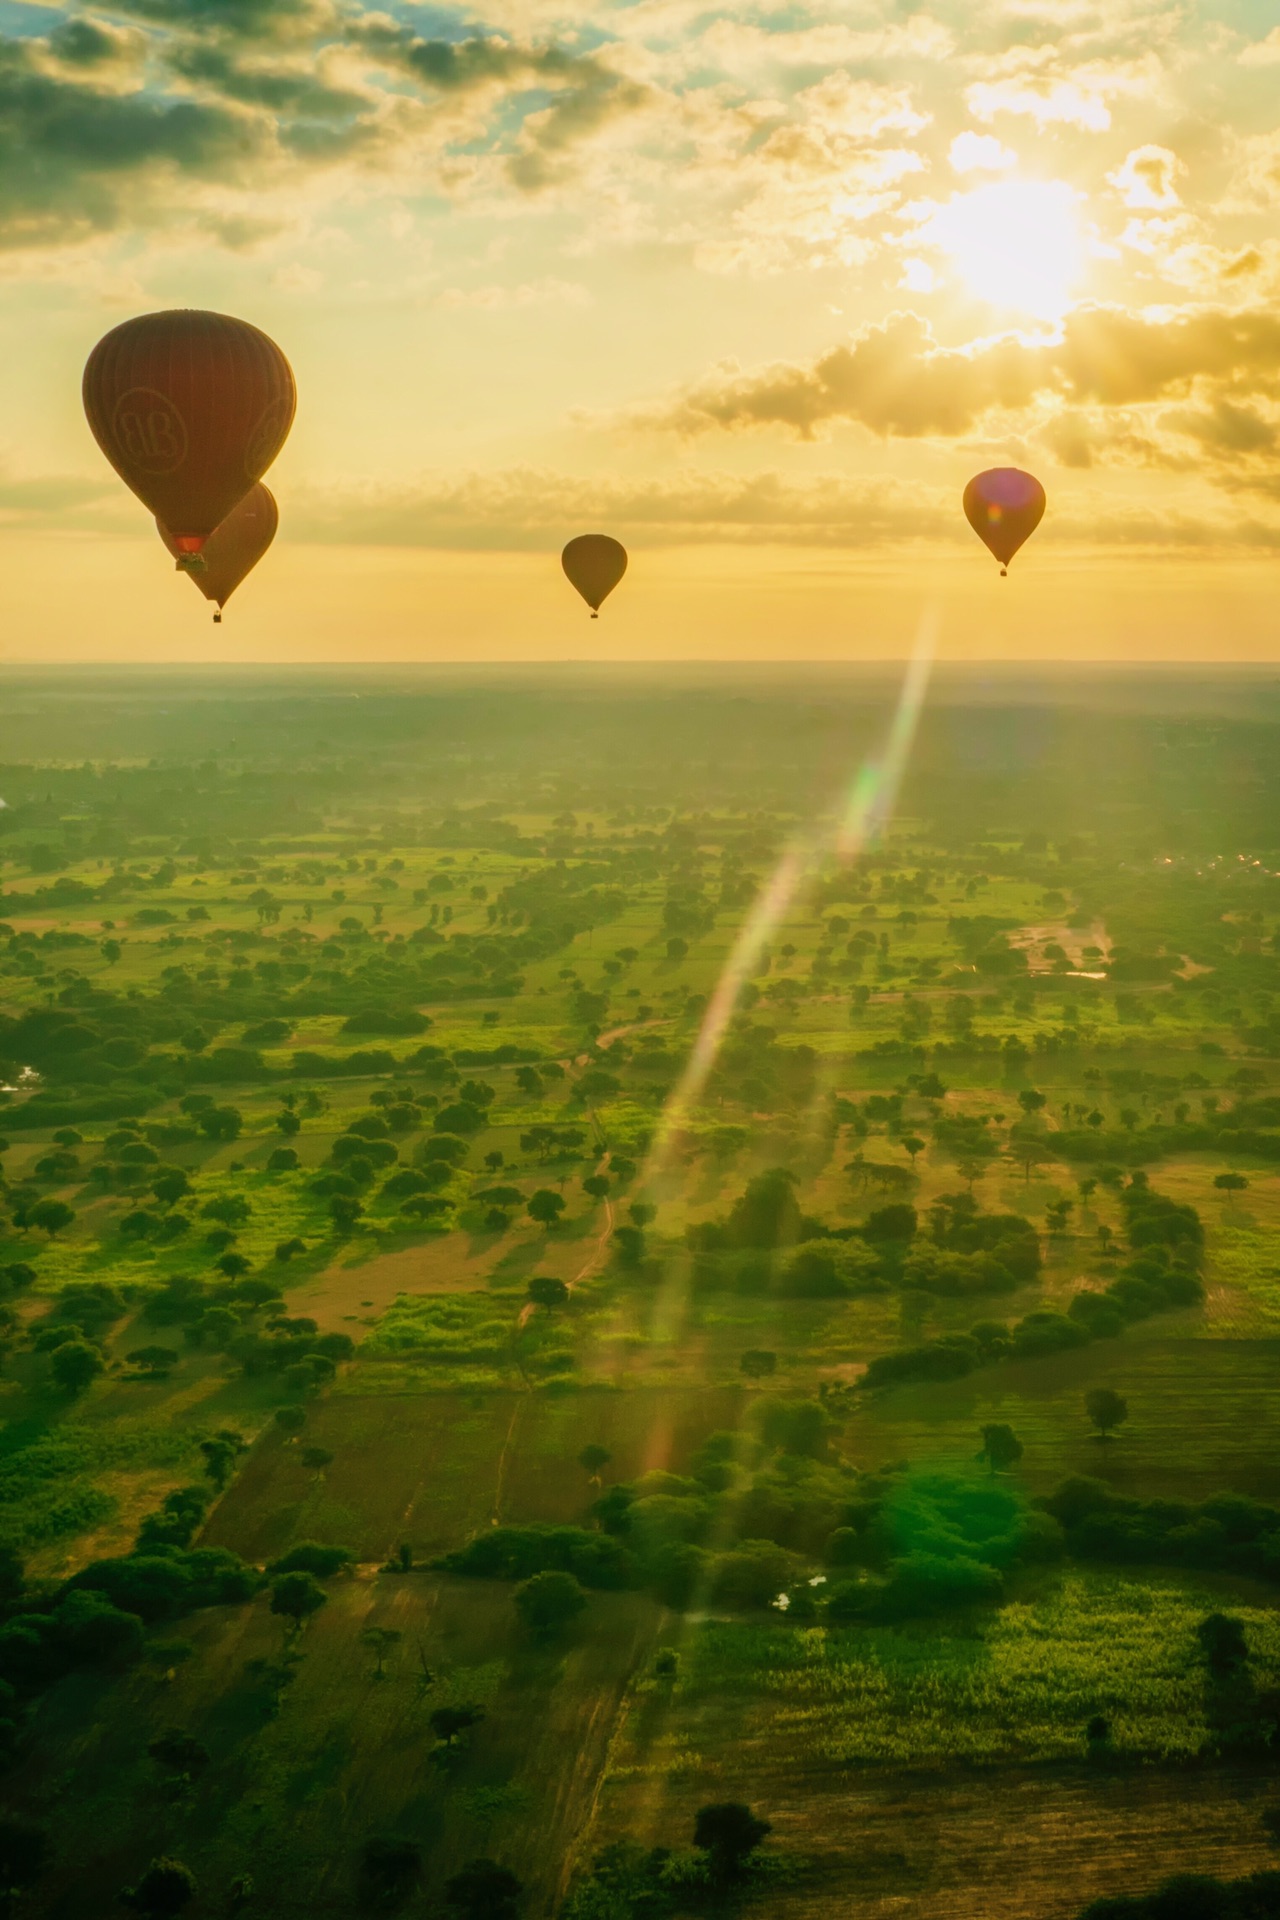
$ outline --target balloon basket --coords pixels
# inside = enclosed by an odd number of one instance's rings
[[[222,624],[222,614],[220,610],[213,615],[213,624]]]

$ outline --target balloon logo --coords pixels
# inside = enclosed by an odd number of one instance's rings
[[[186,458],[188,447],[187,431],[181,416],[166,396],[152,389],[136,388],[122,394],[114,409],[112,424],[116,441],[139,471],[149,475],[167,474],[179,467]]]
[[[296,389],[290,364],[275,343],[253,326],[229,316],[195,310],[177,310],[141,315],[114,328],[94,347],[84,369],[83,396],[88,424],[105,456],[128,486],[169,530],[175,550],[182,556],[197,556],[215,530],[274,460],[290,431],[296,404]]]
[[[1042,485],[1030,474],[1015,468],[986,470],[970,481],[963,494],[963,508],[970,526],[1000,563],[1002,578],[1017,552],[1039,525],[1046,509],[1046,496]]]
[[[627,568],[628,558],[625,548],[617,540],[605,535],[589,534],[573,538],[563,549],[561,560],[566,576],[588,605],[593,619],[598,617],[599,607],[621,580]]]
[[[162,521],[155,522],[162,541],[207,600],[216,602],[215,623],[221,623],[221,609],[269,548],[278,528],[278,507],[270,490],[260,482],[251,489],[209,537],[202,552],[203,567],[194,572],[185,564],[181,549]]]

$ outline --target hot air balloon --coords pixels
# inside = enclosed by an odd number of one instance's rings
[[[156,523],[161,539],[176,559],[180,571],[186,571],[205,598],[218,604],[213,621],[220,624],[225,603],[270,547],[278,528],[278,509],[273,494],[260,481],[243,497],[209,537],[202,551],[203,568],[191,573],[173,535],[159,518]]]
[[[295,380],[285,355],[263,332],[238,319],[199,310],[172,310],[139,316],[111,330],[92,350],[84,370],[83,397],[88,423],[101,449],[120,476],[169,531],[173,547],[186,563],[200,554],[207,540],[274,460],[290,431],[296,404]]]
[[[588,534],[573,538],[563,549],[561,558],[564,571],[569,580],[590,607],[592,619],[597,618],[599,607],[624,576],[628,562],[626,550],[618,541],[606,535]]]
[[[1042,484],[1031,475],[1016,468],[998,468],[985,471],[970,481],[963,494],[963,509],[970,525],[1001,565],[1001,576],[1005,576],[1010,562],[1041,521],[1046,508],[1046,497]]]

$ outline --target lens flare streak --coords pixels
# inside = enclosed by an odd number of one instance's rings
[[[654,1138],[645,1175],[651,1181],[661,1175],[671,1143],[700,1100],[743,992],[767,945],[806,879],[814,872],[824,848],[824,835],[811,835],[793,842],[785,851],[749,913],[733,945],[712,994],[682,1077],[670,1096]],[[882,832],[891,817],[926,694],[939,626],[938,613],[932,608],[924,612],[881,757],[865,763],[854,778],[833,837],[834,850],[845,864],[857,856]]]

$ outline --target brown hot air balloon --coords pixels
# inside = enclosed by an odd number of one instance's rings
[[[270,490],[260,481],[243,497],[209,537],[202,551],[203,568],[191,573],[172,534],[159,518],[156,523],[161,539],[177,561],[179,570],[187,572],[206,599],[217,603],[214,623],[221,623],[221,610],[233,593],[270,547],[278,527],[278,507]]]
[[[285,355],[263,332],[238,319],[199,310],[175,310],[143,315],[114,328],[94,347],[84,370],[83,397],[88,423],[101,449],[120,476],[168,530],[179,556],[197,556],[208,538],[273,461],[290,431],[296,404],[295,380]]]
[[[571,583],[589,605],[592,619],[598,617],[598,609],[625,574],[628,562],[626,550],[617,540],[599,533],[575,537],[564,547],[561,558],[563,570]]]
[[[971,527],[1000,563],[1002,578],[1014,556],[1040,523],[1046,509],[1046,496],[1042,485],[1030,474],[1015,468],[986,470],[970,481],[963,494],[963,509]]]

